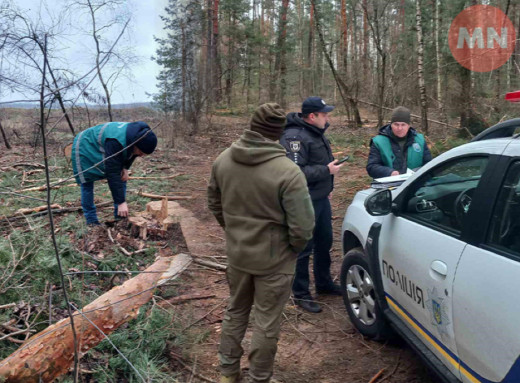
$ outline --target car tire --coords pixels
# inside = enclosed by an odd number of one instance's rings
[[[342,264],[340,278],[344,303],[351,321],[361,334],[376,341],[380,341],[388,339],[391,335],[391,331],[376,298],[376,291],[370,269],[367,256],[364,253],[362,248],[354,248],[347,252],[344,257]]]

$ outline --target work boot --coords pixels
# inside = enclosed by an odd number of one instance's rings
[[[221,376],[220,383],[238,383],[239,381],[240,374],[238,373],[230,376]]]
[[[322,311],[322,309],[320,305],[314,301],[312,297],[308,297],[304,298],[299,298],[301,299],[295,298],[294,300],[296,304],[296,305],[300,307],[306,311],[313,313],[318,313]]]
[[[332,285],[325,289],[319,288],[316,289],[316,293],[320,295],[327,295],[342,296],[342,289],[340,285],[338,284],[332,284]]]

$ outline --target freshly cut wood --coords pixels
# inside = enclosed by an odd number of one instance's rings
[[[178,200],[189,200],[193,198],[192,196],[172,196],[158,195],[139,191],[138,194],[140,196],[156,199],[165,199],[165,198],[171,201]]]
[[[227,266],[222,264],[210,261],[205,260],[203,259],[195,258],[194,257],[193,262],[201,265],[204,266],[216,269],[221,271],[225,271],[227,270]]]
[[[140,307],[151,299],[155,288],[178,276],[191,263],[191,256],[184,254],[179,254],[172,257],[161,257],[141,274],[110,290],[82,309],[82,313],[74,312],[74,321],[78,338],[80,355],[84,354],[90,349],[100,343],[105,337],[101,332],[108,335],[125,323],[137,316]],[[50,382],[68,371],[73,363],[74,351],[74,344],[69,317],[60,321],[28,339],[18,350],[0,362],[0,381],[7,383],[27,383]]]
[[[33,167],[45,169],[45,165],[37,163],[31,163],[19,162],[21,163],[16,163],[11,166],[16,167],[20,166],[29,167]]]
[[[132,226],[133,235],[138,236],[143,239],[146,239],[149,235],[166,236],[168,230],[170,226],[178,222],[178,218],[173,213],[173,209],[177,204],[166,199],[162,199],[161,201],[153,201],[146,204],[146,211],[138,213],[128,218],[128,219]]]
[[[0,217],[0,225],[4,225],[9,223],[10,221],[14,221],[25,220],[25,216],[21,216],[18,214],[11,216],[6,216]],[[82,210],[82,206],[78,206],[74,207],[70,207],[57,209],[52,209],[53,214],[57,214]],[[106,201],[95,205],[99,208],[113,205],[113,201]],[[35,217],[44,215],[49,212],[45,209],[39,212],[31,214],[30,217]]]
[[[44,210],[47,210],[47,205],[43,205],[33,208],[22,208],[17,210],[16,213],[17,215],[22,214],[27,214],[40,212]],[[52,204],[51,207],[51,209],[62,209],[62,207],[58,204]]]
[[[73,144],[71,143],[64,147],[63,151],[66,158],[71,159],[71,155],[73,146]]]
[[[158,179],[162,179],[160,180],[167,179],[171,179],[184,175],[184,173],[178,173],[173,175],[167,176],[152,176],[148,177],[136,176],[130,176],[129,179],[147,180]]]
[[[47,185],[41,185],[43,186],[34,187],[18,190],[18,192],[22,192],[39,191],[43,191],[47,190]],[[55,186],[51,186],[51,189],[58,189],[62,187],[72,187],[79,186],[75,183],[71,184],[67,184],[65,185],[63,184]],[[61,180],[55,181],[58,182],[62,182],[63,180],[59,179]]]

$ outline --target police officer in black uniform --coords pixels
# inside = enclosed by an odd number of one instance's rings
[[[315,227],[312,239],[304,250],[298,256],[294,281],[292,289],[296,303],[306,311],[317,313],[321,311],[320,305],[314,301],[309,289],[309,261],[310,255],[314,250],[314,276],[317,294],[341,295],[341,289],[339,285],[333,283],[330,272],[331,259],[330,254],[332,243],[332,218],[331,207],[329,198],[333,189],[334,175],[338,173],[342,165],[336,165],[329,142],[324,134],[329,125],[328,115],[335,107],[328,105],[319,97],[309,97],[302,103],[302,113],[288,113],[286,128],[279,142],[286,148],[288,158],[298,164],[306,177],[309,191],[312,200],[315,213]]]

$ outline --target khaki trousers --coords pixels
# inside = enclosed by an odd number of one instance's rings
[[[254,325],[249,358],[250,365],[249,376],[251,382],[259,383],[269,382],[272,375],[283,309],[290,295],[293,275],[284,274],[254,275],[228,267],[227,272],[227,277],[230,289],[230,301],[223,321],[220,346],[218,353],[222,375],[229,376],[240,373],[240,359],[243,354],[243,349],[241,344],[247,328],[251,309],[254,303]]]

